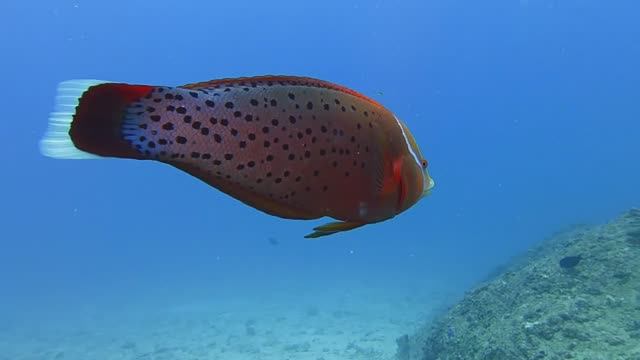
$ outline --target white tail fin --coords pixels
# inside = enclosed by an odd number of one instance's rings
[[[75,111],[80,99],[87,89],[91,87],[106,82],[98,80],[70,80],[60,83],[57,90],[56,101],[54,112],[50,113],[48,128],[44,136],[40,142],[40,150],[43,155],[54,158],[63,159],[86,159],[99,158],[101,157],[80,150],[75,147],[70,137],[69,132]]]

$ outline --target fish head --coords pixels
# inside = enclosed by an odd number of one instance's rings
[[[400,125],[405,146],[403,148],[397,161],[396,169],[399,186],[399,204],[398,208],[399,212],[403,211],[410,207],[426,196],[430,194],[435,186],[435,182],[429,172],[429,162],[423,154],[418,145],[413,135],[405,124],[396,117],[396,119]]]

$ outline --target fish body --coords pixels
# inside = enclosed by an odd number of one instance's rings
[[[431,190],[434,184],[427,170],[427,164],[407,126],[378,102],[342,86],[311,78],[276,76],[216,80],[175,87],[78,80],[62,83],[59,88],[58,109],[51,116],[49,130],[40,144],[43,154],[58,158],[115,157],[159,161],[176,167],[241,201],[268,214],[291,219],[315,219],[327,216],[340,221],[320,227],[308,237],[322,236],[389,219],[410,207]]]
[[[579,264],[582,259],[582,255],[578,255],[576,256],[569,256],[562,258],[559,262],[560,267],[565,269],[569,269],[573,268]]]

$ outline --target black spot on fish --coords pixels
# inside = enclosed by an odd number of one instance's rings
[[[248,135],[248,139],[252,141],[254,141],[256,139],[256,135],[252,133],[251,133]]]
[[[272,119],[271,122],[273,126],[278,126],[279,122],[277,119]]]
[[[185,115],[183,119],[184,122],[187,123],[191,123],[192,119],[192,117],[188,115]]]
[[[181,136],[177,136],[176,138],[176,142],[180,144],[184,144],[188,141],[187,140],[185,137]]]
[[[259,103],[258,100],[254,99],[251,99],[250,102],[251,105],[254,106],[258,106]]]
[[[312,102],[308,102],[306,106],[308,110],[312,110],[313,108],[313,104]]]
[[[291,124],[295,124],[297,120],[296,120],[295,116],[291,115],[290,117],[289,115],[289,121]]]
[[[233,154],[228,153],[224,155],[225,160],[228,160],[229,161],[233,159]]]
[[[184,106],[181,106],[176,109],[176,111],[177,113],[182,114],[186,114],[187,110]]]
[[[196,152],[192,152],[191,154],[191,158],[200,158],[200,153]]]
[[[209,120],[212,125],[216,125],[218,122],[217,118],[213,117],[212,116]]]
[[[212,108],[215,107],[215,103],[211,100],[206,100],[205,103],[207,106]]]
[[[253,121],[253,116],[251,114],[247,114],[245,117],[245,121],[249,122]]]
[[[232,135],[233,136],[237,136],[238,134],[238,130],[237,130],[233,128],[230,131],[230,132]]]
[[[242,113],[239,111],[235,111],[234,113],[234,117],[238,118],[242,116]]]
[[[166,111],[172,112],[175,111],[175,107],[172,105],[170,105],[166,107]]]
[[[154,115],[150,116],[150,119],[155,122],[159,122],[161,120],[161,116],[157,115]]]
[[[197,129],[196,130],[200,129],[201,125],[201,122],[197,121],[192,124],[193,129]]]
[[[228,121],[227,119],[221,119],[220,122],[221,125],[226,126],[227,126],[229,122]]]
[[[221,143],[222,142],[222,138],[221,135],[217,134],[214,134],[214,141],[218,143]]]
[[[292,93],[288,93],[288,95],[289,99],[294,100],[295,100],[295,95]]]
[[[198,93],[196,92],[189,92],[190,95],[194,98],[198,98]]]
[[[582,255],[577,255],[579,256],[569,256],[564,258],[559,261],[559,265],[561,268],[568,269],[575,267],[582,259]]]
[[[201,131],[200,129],[202,135],[206,135],[205,136],[209,134],[209,129],[205,127],[203,127],[202,129],[201,127]]]
[[[183,96],[179,94],[176,94],[175,97],[176,100],[183,100]]]
[[[226,102],[225,105],[226,108],[229,109],[233,109],[234,107],[234,103],[232,102]]]
[[[273,100],[270,100],[270,105],[273,107],[277,106],[277,101],[275,99],[271,99]]]
[[[169,93],[167,93],[164,95],[165,99],[170,100],[172,100],[174,98],[173,94]]]
[[[165,130],[169,131],[174,129],[174,125],[170,122],[168,122],[164,124],[163,123],[162,128]]]

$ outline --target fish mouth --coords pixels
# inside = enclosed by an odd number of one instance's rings
[[[422,198],[431,194],[432,190],[435,186],[435,184],[434,180],[430,177],[428,179],[428,184],[426,180],[423,192],[421,196],[421,198]]]

